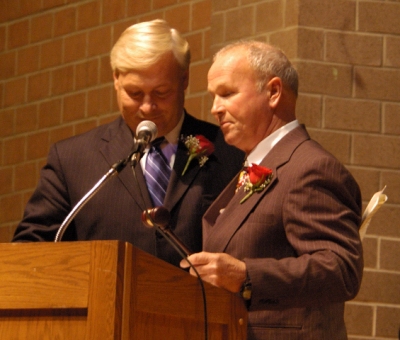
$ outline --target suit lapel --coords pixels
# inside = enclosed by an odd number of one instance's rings
[[[191,184],[195,179],[201,168],[198,165],[190,167],[183,177],[181,175],[188,158],[188,151],[183,142],[179,141],[175,161],[170,180],[167,190],[164,204],[167,209],[171,211],[189,188]],[[133,144],[132,132],[120,116],[101,137],[106,143],[101,147],[100,151],[110,166],[119,160],[128,156]],[[143,209],[143,200],[146,207],[152,207],[152,205],[142,170],[139,163],[135,169],[136,181],[133,175],[129,163],[124,170],[122,170],[118,177],[138,205]],[[198,133],[198,129],[196,125],[196,120],[186,113],[185,117],[181,130],[181,135],[186,136]],[[193,160],[194,164],[198,160]]]
[[[187,148],[182,141],[179,141],[173,169],[171,175],[165,198],[164,205],[170,212],[183,196],[195,179],[200,169],[197,159],[191,161],[197,166],[190,166],[184,176],[181,175],[189,156]],[[199,132],[195,124],[195,120],[185,112],[185,116],[181,131],[181,136],[185,137],[189,135],[193,135],[199,133]]]
[[[254,194],[241,204],[240,201],[245,195],[242,187],[236,195],[231,191],[235,184],[235,179],[230,184],[211,206],[204,216],[204,251],[223,252],[236,232],[244,223],[253,210],[258,204],[279,181],[278,172],[279,167],[288,162],[295,149],[302,143],[310,137],[302,125],[290,132],[280,141],[275,146],[263,160],[260,165],[270,168],[273,172],[273,177],[271,181],[263,191]],[[224,213],[219,214],[222,208]]]
[[[209,233],[205,232],[205,239],[204,244],[206,245],[205,250],[217,252],[223,252],[227,246],[236,231],[244,222],[253,209],[258,203],[274,185],[277,180],[276,173],[276,169],[273,169],[273,177],[269,184],[260,192],[252,194],[245,202],[240,203],[241,199],[247,194],[242,186],[237,193],[234,193],[236,186],[237,179],[231,183],[225,197],[221,194],[205,214],[204,219],[211,230]]]

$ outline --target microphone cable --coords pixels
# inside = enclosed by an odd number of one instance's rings
[[[178,253],[182,258],[182,259],[186,260],[195,273],[199,282],[201,288],[203,304],[204,328],[204,339],[208,340],[208,320],[207,305],[207,301],[204,283],[196,268],[193,265],[186,257],[190,254],[185,254],[179,246],[175,244],[171,238],[167,235],[161,226],[154,221],[153,217],[149,214],[147,209],[140,207],[144,212],[146,214],[146,218],[151,222],[156,229]],[[131,167],[134,179],[139,189],[139,193],[143,206],[145,205],[142,191],[140,190],[140,186],[135,171],[134,166],[131,165]]]

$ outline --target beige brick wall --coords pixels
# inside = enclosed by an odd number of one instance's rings
[[[365,265],[363,284],[357,298],[346,304],[346,320],[350,340],[397,339],[400,321],[400,74],[400,2],[396,0],[132,0],[56,0],[24,1],[0,0],[0,242],[8,242],[22,214],[25,203],[33,191],[50,144],[63,138],[83,132],[113,119],[117,114],[108,57],[109,51],[123,29],[136,22],[158,18],[166,19],[186,36],[191,44],[193,58],[186,107],[195,116],[214,122],[209,112],[210,99],[206,91],[206,75],[212,53],[229,41],[252,38],[279,45],[294,62],[300,74],[299,120],[306,124],[312,136],[348,166],[360,184],[365,205],[374,192],[386,185],[389,200],[375,216],[364,239]]]

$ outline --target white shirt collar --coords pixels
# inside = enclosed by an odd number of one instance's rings
[[[179,138],[180,133],[184,119],[185,113],[183,113],[177,125],[168,133],[164,136],[165,138],[168,142],[169,143],[176,145],[178,144]]]
[[[298,121],[294,120],[283,126],[268,136],[259,143],[257,145],[250,153],[247,157],[245,164],[248,165],[254,163],[258,165],[266,156],[275,145],[288,133],[292,130],[300,125]]]

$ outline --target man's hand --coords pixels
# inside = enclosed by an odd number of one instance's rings
[[[231,292],[235,293],[240,291],[242,285],[245,281],[247,276],[245,263],[225,253],[216,253],[200,252],[188,256],[188,259],[196,269],[202,279],[218,287],[223,288]],[[189,268],[189,264],[186,260],[182,260],[179,265],[183,268]],[[195,272],[190,267],[190,274],[196,276]]]

